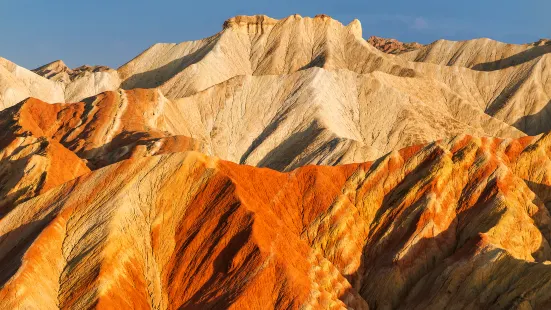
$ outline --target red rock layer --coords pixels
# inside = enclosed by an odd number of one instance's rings
[[[375,36],[372,36],[366,41],[375,47],[383,52],[390,54],[399,54],[415,50],[423,47],[423,45],[419,43],[414,42],[410,43],[404,43],[394,39],[383,38]]]
[[[19,205],[0,221],[0,302],[2,307],[84,308],[342,308],[367,309],[368,305],[374,308],[434,309],[453,308],[545,308],[551,305],[551,276],[550,257],[551,219],[547,205],[551,198],[550,134],[537,138],[506,140],[465,136],[391,153],[375,162],[335,167],[308,166],[286,173],[234,164],[192,152],[131,159],[98,170]]]

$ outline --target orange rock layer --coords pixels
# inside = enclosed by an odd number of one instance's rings
[[[194,152],[175,153],[142,158],[131,158],[84,175],[16,206],[0,220],[0,308],[83,309],[93,308],[120,309],[257,308],[369,309],[513,308],[517,309],[546,308],[551,305],[551,220],[548,207],[551,200],[551,135],[513,140],[464,136],[393,152],[375,162],[334,167],[308,166],[286,173],[234,164]],[[42,131],[50,125],[38,124]]]
[[[165,118],[163,110],[171,108],[165,106],[166,99],[155,90],[137,90],[128,91],[106,92],[90,98],[83,102],[66,104],[48,104],[32,97],[15,106],[0,112],[0,218],[19,203],[98,168],[129,158],[192,150],[202,150],[200,142],[186,136],[178,135],[171,124],[178,121]]]

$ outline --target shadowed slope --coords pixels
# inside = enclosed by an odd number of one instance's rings
[[[231,161],[274,168],[280,170],[290,170],[306,164],[337,164],[357,162],[373,159],[395,149],[465,133],[506,137],[521,137],[523,133],[481,112],[477,107],[457,96],[445,85],[430,79],[418,78],[414,79],[402,78],[379,72],[368,74],[357,74],[346,70],[330,71],[319,68],[311,68],[295,73],[277,76],[241,76],[217,85],[195,95],[174,101],[186,116],[186,122],[192,136],[204,141],[212,147],[212,154]]]

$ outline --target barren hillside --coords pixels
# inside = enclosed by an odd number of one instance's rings
[[[359,20],[345,25],[323,14],[312,18],[294,15],[281,20],[260,16],[237,16],[226,21],[219,33],[199,41],[154,45],[116,70],[101,66],[68,67],[59,60],[30,71],[0,58],[0,309],[545,309],[551,307],[551,113],[551,59],[548,40],[519,46],[483,39],[460,42],[440,41],[408,51],[396,41],[364,40]]]

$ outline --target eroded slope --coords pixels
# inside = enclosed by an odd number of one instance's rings
[[[98,170],[19,205],[0,222],[0,259],[2,263],[0,299],[4,307],[87,308],[93,307],[192,308],[286,307],[291,308],[404,308],[544,308],[549,305],[551,276],[550,257],[551,218],[547,206],[550,200],[550,135],[511,140],[465,136],[393,152],[373,163],[331,167],[309,166],[286,173],[238,165],[195,153],[180,153],[128,160]]]

